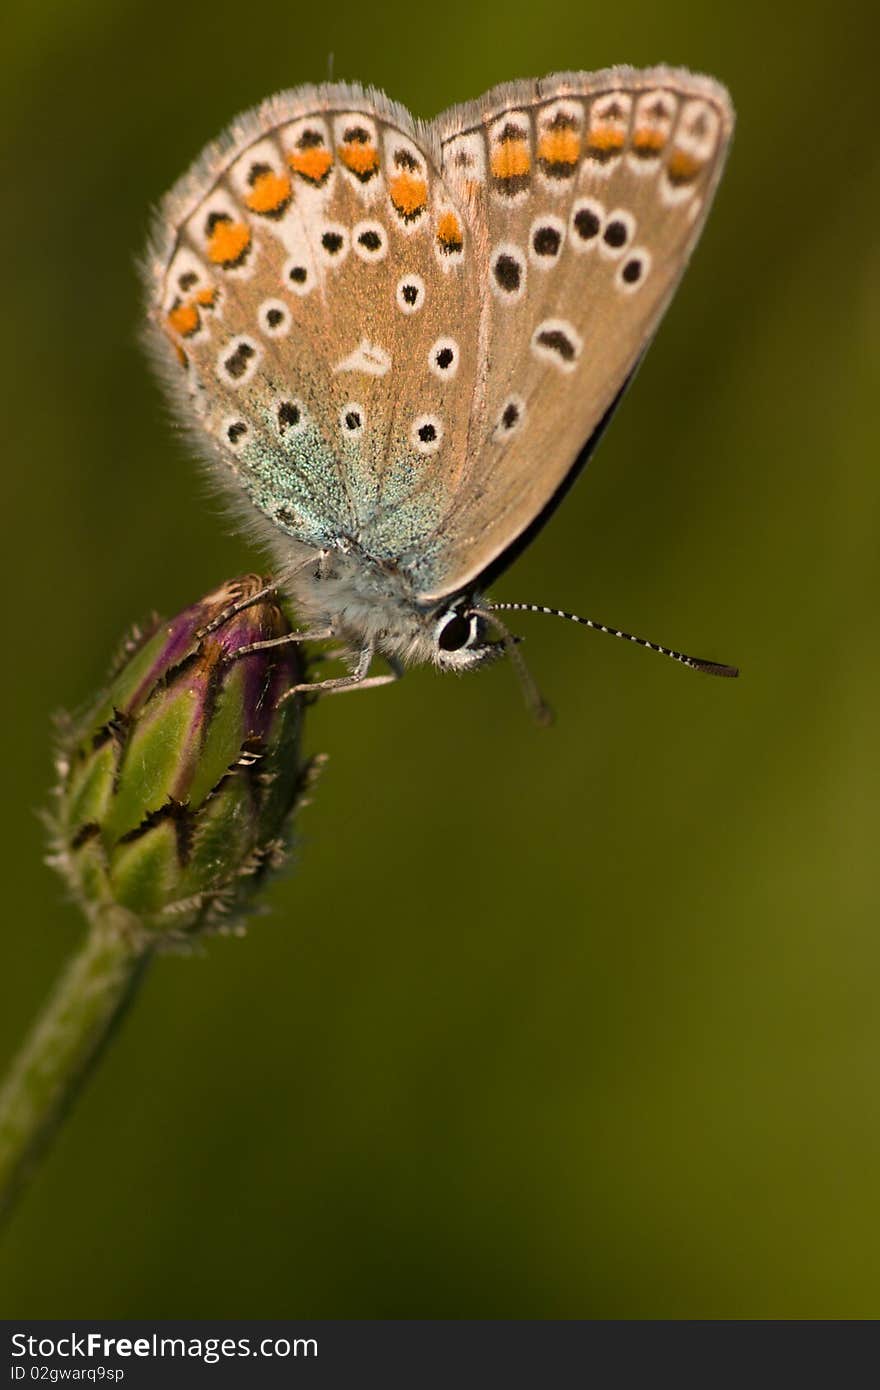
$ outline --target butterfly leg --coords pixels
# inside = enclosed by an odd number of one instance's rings
[[[287,692],[283,698],[299,693],[341,693],[351,690],[362,690],[390,684],[402,677],[404,668],[395,660],[389,659],[391,670],[387,675],[368,676],[368,672],[375,654],[375,647],[370,643],[360,650],[356,666],[353,672],[347,676],[315,682],[306,682],[293,687]]]
[[[307,559],[302,561],[264,585],[255,592],[230,604],[196,633],[196,640],[201,640],[223,626],[241,612],[266,600],[276,598],[282,584],[304,569],[315,563],[315,555],[310,555]],[[320,551],[317,556],[318,564],[323,571],[329,551]]]
[[[327,683],[328,693],[344,693],[348,691],[369,689],[394,683],[404,676],[404,668],[399,662],[392,658],[388,658],[388,664],[391,669],[389,673],[356,680],[356,674],[348,678],[341,678],[337,683],[331,682]]]
[[[251,643],[238,649],[230,654],[231,658],[236,660],[256,652],[295,643],[326,640],[334,635],[334,631],[330,626],[326,628],[294,631],[278,637]]]
[[[276,583],[272,581],[247,597],[240,599],[226,607],[209,622],[199,629],[195,635],[196,640],[200,641],[223,626],[238,614],[270,597],[276,595]]]

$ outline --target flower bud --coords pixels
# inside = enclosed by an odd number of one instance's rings
[[[223,618],[234,604],[259,592],[264,582],[251,574],[220,588],[167,623],[158,622],[129,640],[105,693],[86,717],[68,722],[58,763],[57,804],[51,816],[55,862],[92,920],[108,909],[124,909],[132,925],[160,938],[178,941],[200,931],[237,925],[269,871],[279,866],[289,848],[292,814],[308,776],[300,752],[302,700],[284,696],[305,677],[301,645],[289,643],[235,658],[241,648],[285,635],[291,629],[279,605],[267,597]]]

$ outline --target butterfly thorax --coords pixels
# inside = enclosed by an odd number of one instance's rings
[[[472,595],[455,595],[439,604],[420,604],[408,575],[393,561],[373,559],[355,542],[346,538],[316,558],[315,564],[298,570],[286,584],[300,619],[310,628],[329,632],[359,652],[368,648],[400,665],[432,663],[444,669],[471,669],[498,654],[497,645],[488,641]]]

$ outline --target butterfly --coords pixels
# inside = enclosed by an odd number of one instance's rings
[[[706,220],[731,138],[734,117],[728,93],[715,80],[671,67],[563,74],[506,84],[425,124],[374,89],[348,85],[303,87],[278,95],[236,120],[168,194],[159,209],[145,264],[150,342],[174,401],[211,471],[277,561],[277,580],[306,622],[295,640],[342,639],[353,655],[350,674],[304,687],[321,692],[384,684],[416,661],[455,671],[473,670],[516,644],[498,613],[507,610],[553,612],[658,650],[702,671],[733,676],[736,669],[691,657],[578,616],[532,604],[490,603],[485,590],[544,524],[592,452],[650,342]],[[385,658],[391,674],[369,674],[376,656]]]

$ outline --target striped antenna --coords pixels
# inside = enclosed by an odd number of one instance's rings
[[[492,612],[503,611],[530,612],[554,616],[633,643],[666,656],[692,669],[711,675],[735,679],[739,674],[738,668],[694,657],[621,630],[566,611],[535,604],[534,603],[486,603],[485,608]]]

